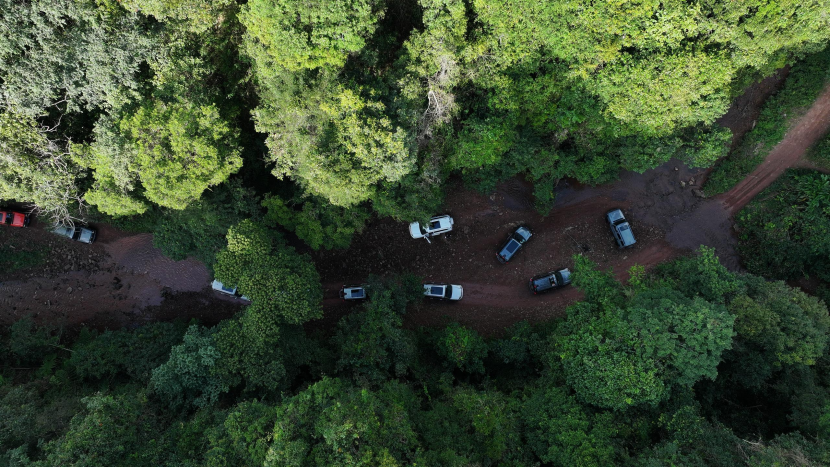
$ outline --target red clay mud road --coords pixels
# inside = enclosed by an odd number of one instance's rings
[[[448,188],[446,211],[454,216],[456,223],[453,233],[435,239],[432,244],[410,238],[406,225],[386,219],[372,222],[347,251],[318,252],[313,254],[325,286],[325,318],[311,325],[330,330],[351,307],[335,298],[340,284],[364,281],[369,274],[416,272],[428,280],[459,283],[466,288],[462,303],[425,302],[407,313],[406,326],[433,325],[455,320],[491,336],[519,320],[542,321],[560,315],[566,306],[579,298],[579,292],[572,288],[535,297],[526,286],[531,276],[560,267],[572,267],[572,256],[580,252],[623,279],[631,265],[651,266],[704,245],[712,246],[730,270],[740,268],[731,231],[731,215],[776,178],[785,168],[797,162],[807,148],[830,127],[830,93],[828,89],[793,127],[758,170],[728,193],[713,199],[703,199],[698,189],[705,173],[673,161],[641,174],[626,172],[617,182],[600,187],[586,187],[564,182],[557,188],[557,204],[548,217],[540,217],[532,208],[532,187],[518,179],[503,183],[490,197],[469,191],[457,184]],[[35,226],[29,229],[4,230],[2,241],[13,239],[49,246],[53,256],[44,268],[14,275],[0,273],[0,322],[6,325],[29,313],[41,320],[71,326],[87,323],[101,327],[117,327],[153,321],[196,317],[211,323],[240,311],[240,302],[210,293],[208,269],[194,260],[171,261],[154,248],[150,235],[130,235],[100,225],[99,242],[91,246],[64,241]],[[622,207],[632,223],[638,242],[633,248],[621,252],[615,246],[603,216],[608,209]],[[531,227],[535,235],[507,266],[495,260],[496,250],[515,227],[523,223]],[[745,120],[754,120],[761,99],[754,99],[731,118],[738,131],[751,127]]]
[[[619,181],[600,187],[563,186],[558,190],[557,205],[547,218],[542,218],[533,211],[529,187],[516,179],[500,186],[495,194],[488,198],[457,187],[448,193],[447,212],[454,215],[456,231],[429,244],[409,238],[405,225],[383,221],[370,226],[347,252],[330,252],[317,255],[317,262],[330,298],[336,293],[336,284],[360,281],[370,273],[383,274],[411,271],[424,276],[429,280],[458,283],[465,287],[465,298],[459,303],[425,303],[408,314],[406,322],[408,326],[433,325],[456,320],[487,334],[494,334],[518,320],[542,321],[561,314],[568,304],[579,298],[579,291],[568,289],[540,296],[531,295],[526,285],[530,276],[564,266],[571,267],[573,254],[582,253],[604,268],[612,267],[618,278],[625,279],[627,269],[635,263],[649,268],[667,259],[696,249],[701,245],[714,247],[722,262],[732,270],[740,269],[730,217],[790,167],[798,165],[807,149],[830,129],[830,90],[829,86],[804,116],[796,121],[781,143],[774,148],[761,166],[730,191],[713,199],[703,199],[699,187],[705,174],[673,161],[643,174],[623,173]],[[631,220],[638,242],[633,249],[622,251],[616,249],[602,217],[612,207],[622,207]],[[522,224],[530,225],[535,235],[509,265],[501,265],[495,258],[496,250],[508,232]],[[327,300],[327,315],[339,316],[348,311],[347,305],[336,306],[337,300]],[[749,120],[756,118],[757,112],[746,111]],[[752,127],[742,123],[741,130]]]
[[[800,118],[790,129],[782,141],[774,147],[762,164],[743,180],[730,190],[716,198],[722,201],[730,214],[734,215],[754,197],[779,177],[787,168],[797,165],[809,147],[830,131],[830,86],[827,86],[805,115]]]

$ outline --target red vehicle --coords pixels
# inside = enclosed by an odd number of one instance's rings
[[[0,224],[5,225],[9,225],[13,227],[27,227],[30,222],[30,217],[21,213],[12,211],[0,211]]]

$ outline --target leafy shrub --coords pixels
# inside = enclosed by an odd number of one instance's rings
[[[279,225],[294,233],[314,250],[318,250],[322,247],[328,250],[338,248],[347,248],[351,242],[353,236],[362,231],[370,215],[370,211],[360,204],[347,209],[333,205],[318,197],[310,197],[288,203],[278,196],[267,196],[262,204],[268,211],[264,219],[265,223],[271,226]],[[300,210],[293,209],[290,205],[295,203],[302,206]]]
[[[807,155],[807,158],[814,163],[822,168],[830,170],[830,134],[828,134],[811,148]]]
[[[441,333],[437,345],[438,352],[444,358],[447,365],[469,373],[485,373],[484,360],[488,352],[488,346],[480,335],[474,330],[462,326],[457,323],[452,323]]]
[[[150,380],[152,370],[166,361],[172,347],[180,342],[186,329],[182,323],[155,323],[133,330],[104,331],[101,335],[79,338],[68,361],[78,377],[85,379],[97,379],[110,378],[120,375],[145,383]]]
[[[220,354],[213,337],[215,330],[206,329],[193,324],[184,336],[182,343],[172,348],[169,358],[165,363],[153,370],[149,385],[151,390],[173,409],[209,406],[215,403],[221,393],[229,391],[228,384],[215,375],[213,370],[220,358]]]
[[[210,267],[214,264],[216,254],[227,244],[226,235],[230,227],[244,219],[258,215],[258,200],[251,190],[242,187],[238,180],[225,183],[198,201],[181,210],[168,209],[160,211],[157,224],[153,228],[153,244],[167,256],[175,260],[182,260],[192,255]]]

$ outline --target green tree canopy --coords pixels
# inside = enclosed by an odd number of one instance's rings
[[[250,298],[252,303],[248,309],[250,313],[256,313],[269,321],[282,321],[288,323],[301,323],[321,316],[322,293],[319,276],[309,256],[296,254],[292,248],[286,246],[264,227],[250,220],[245,220],[230,229],[227,236],[228,246],[217,254],[215,269],[216,278],[227,285],[237,287],[240,293]]]
[[[373,32],[380,15],[375,2],[368,0],[351,0],[347,1],[321,0],[305,3],[286,0],[252,0],[246,5],[240,18],[246,29],[246,48],[257,64],[258,71],[265,79],[272,73],[266,70],[272,66],[292,71],[322,67],[342,67],[349,54],[364,48],[366,37]]]
[[[632,405],[647,404],[655,405],[669,396],[672,386],[691,386],[702,378],[715,379],[722,352],[731,347],[735,319],[723,305],[709,302],[699,297],[691,299],[674,290],[657,285],[637,293],[621,307],[607,306],[608,295],[599,291],[586,291],[586,297],[607,304],[601,308],[589,303],[582,303],[569,308],[567,328],[573,330],[557,342],[551,357],[555,361],[561,359],[569,383],[583,401],[605,408],[622,409]]]

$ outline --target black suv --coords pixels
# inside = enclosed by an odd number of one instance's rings
[[[530,290],[535,294],[546,291],[558,289],[570,284],[571,280],[571,272],[566,268],[556,271],[550,272],[540,275],[534,277],[530,280],[529,285]]]
[[[520,226],[513,234],[509,235],[508,240],[500,250],[496,257],[502,264],[506,263],[511,259],[521,246],[531,238],[532,233],[527,226]]]
[[[630,247],[636,243],[631,227],[620,209],[615,209],[610,211],[606,215],[606,219],[610,226],[613,235],[619,247],[624,248]]]

